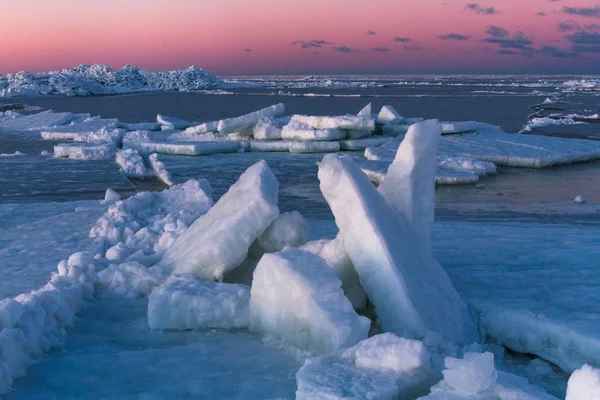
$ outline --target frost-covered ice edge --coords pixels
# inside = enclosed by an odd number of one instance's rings
[[[148,314],[150,325],[160,329],[221,328],[247,327],[258,332],[277,335],[289,343],[312,352],[317,357],[308,359],[297,375],[297,398],[315,398],[317,393],[326,393],[331,398],[345,398],[349,387],[356,391],[353,395],[390,397],[424,394],[443,377],[431,390],[431,397],[460,396],[466,398],[553,398],[515,376],[496,372],[492,354],[483,352],[473,316],[431,254],[426,239],[431,233],[433,190],[436,160],[426,156],[440,145],[443,126],[432,120],[410,126],[391,165],[388,180],[377,190],[350,157],[325,156],[319,174],[322,190],[335,215],[342,245],[334,247],[338,260],[348,253],[344,268],[353,270],[374,307],[375,328],[368,339],[369,321],[355,312],[344,281],[353,274],[336,272],[327,257],[285,247],[305,245],[308,236],[301,216],[278,215],[277,181],[264,161],[250,167],[213,207],[210,185],[205,181],[192,180],[160,193],[144,192],[120,202],[110,192],[106,201],[115,201],[90,232],[98,246],[63,260],[49,282],[41,289],[0,302],[1,343],[0,386],[5,390],[44,352],[61,347],[76,314],[86,302],[108,296],[130,298],[150,295]],[[570,382],[569,393],[579,393],[599,375],[586,366]],[[323,129],[332,119],[316,119],[309,122],[314,130]],[[352,117],[334,121],[338,124],[358,123]],[[401,236],[406,247],[391,245]],[[389,190],[390,186],[406,188],[401,191]],[[398,319],[397,306],[405,310]],[[250,276],[251,290],[244,286]],[[381,329],[390,333],[372,335]]]

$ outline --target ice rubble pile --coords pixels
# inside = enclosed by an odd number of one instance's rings
[[[142,193],[122,201],[108,195],[107,201],[114,201],[89,233],[99,243],[95,253],[77,253],[61,263],[45,288],[0,302],[0,390],[5,391],[41,353],[62,346],[66,332],[85,300],[103,296],[137,297],[149,295],[148,320],[151,329],[247,328],[264,334],[275,335],[318,356],[307,360],[297,375],[297,398],[413,398],[423,394],[443,376],[444,380],[434,385],[428,398],[552,398],[518,377],[496,371],[491,355],[466,353],[462,359],[444,356],[462,356],[457,344],[468,344],[480,340],[473,318],[443,270],[431,256],[430,243],[436,158],[431,157],[440,142],[441,126],[435,121],[426,121],[411,128],[388,173],[387,183],[376,189],[351,158],[326,155],[319,167],[320,186],[335,216],[340,233],[335,240],[308,242],[308,225],[299,213],[279,214],[277,181],[264,161],[251,166],[213,207],[208,182],[192,180],[159,193]],[[573,399],[597,389],[598,372],[586,368],[574,375],[568,387]],[[357,314],[354,309],[364,307],[367,295],[374,308],[372,314],[385,333],[367,338],[372,321]],[[235,271],[248,267],[252,275],[248,285],[235,282]],[[445,371],[439,367],[445,357]]]
[[[204,70],[192,66],[184,70],[177,70],[161,72],[151,72],[127,65],[119,70],[114,70],[105,65],[99,64],[81,65],[77,67],[44,73],[33,74],[26,71],[0,76],[0,97],[39,96],[57,95],[76,96],[84,96],[104,94],[111,94],[161,90],[162,91],[182,91],[199,90],[215,88],[219,85],[219,81],[211,74]]]

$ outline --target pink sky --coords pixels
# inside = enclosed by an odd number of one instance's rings
[[[594,0],[489,0],[467,8],[469,1],[439,0],[178,0],[131,0],[109,1],[87,0],[8,0],[0,14],[0,74],[26,69],[33,72],[53,70],[85,63],[104,63],[116,68],[129,64],[150,70],[174,69],[195,65],[219,75],[242,74],[366,73],[587,73],[596,72],[600,64],[600,32],[600,10]],[[491,42],[482,42],[490,25],[503,28]],[[584,50],[566,36],[576,33],[587,40]],[[451,33],[466,36],[468,40],[440,40],[438,36]],[[560,21],[574,21],[571,31],[561,32],[556,28]],[[328,42],[317,47],[303,48],[299,41],[309,42],[313,40]],[[572,7],[571,14],[592,14],[588,16],[569,15],[563,7]],[[409,42],[393,41],[395,37],[411,38]],[[365,34],[370,29],[377,34]]]

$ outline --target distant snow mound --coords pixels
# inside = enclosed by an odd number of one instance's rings
[[[83,64],[77,67],[44,73],[35,74],[24,71],[4,76],[0,75],[0,97],[14,97],[55,95],[78,96],[100,95],[160,90],[161,91],[188,91],[210,89],[217,87],[219,83],[215,76],[202,69],[192,66],[184,70],[178,70],[159,72],[151,72],[127,65],[119,70],[114,70],[105,65],[99,64],[87,65]]]

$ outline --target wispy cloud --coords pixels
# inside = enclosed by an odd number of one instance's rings
[[[491,37],[496,38],[505,38],[509,36],[509,31],[503,28],[497,26],[491,25],[486,28],[485,33]]]
[[[600,18],[600,6],[590,7],[573,7],[565,6],[562,11],[566,14],[576,16],[589,17],[593,17]]]
[[[292,42],[289,44],[296,45],[300,45],[302,49],[303,48],[305,49],[314,48],[320,48],[324,45],[329,45],[333,43],[323,40],[312,40],[308,41],[302,40],[297,40]]]
[[[477,3],[470,3],[465,6],[465,9],[477,13],[475,14],[484,15],[493,15],[501,13],[496,9],[493,7],[484,7],[480,5]]]
[[[413,41],[408,37],[396,37],[392,40],[403,43],[407,43]]]
[[[596,53],[600,52],[600,33],[596,32],[592,32],[587,30],[581,30],[570,35],[565,36],[566,39],[571,42],[571,47],[572,51],[576,52],[587,53]]]
[[[547,16],[547,13],[545,12],[537,12],[536,15],[539,16],[543,16],[541,17]]]
[[[413,51],[417,51],[422,50],[422,47],[417,45],[403,45],[404,49]]]
[[[449,40],[461,41],[465,41],[468,40],[472,38],[472,36],[470,36],[454,33],[447,33],[449,34],[439,35],[436,37],[440,40],[446,41]]]
[[[547,56],[559,58],[569,58],[576,57],[579,55],[575,52],[573,52],[562,49],[552,46],[547,45],[543,45],[540,49],[541,53]]]
[[[344,53],[351,54],[360,52],[360,50],[348,47],[349,46],[333,46],[334,51]]]
[[[363,33],[366,35],[376,35],[376,32],[370,29],[369,29],[365,32]]]
[[[381,52],[390,52],[390,49],[386,47],[376,47],[371,49],[372,51]]]

